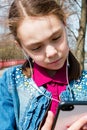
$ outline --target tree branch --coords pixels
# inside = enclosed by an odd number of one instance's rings
[[[73,35],[77,42],[77,38],[74,32],[67,26],[67,28]]]

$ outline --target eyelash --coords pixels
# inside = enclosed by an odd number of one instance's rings
[[[62,37],[60,36],[57,37],[52,39],[54,41],[56,41],[60,39]]]
[[[36,47],[38,48],[30,49],[33,51],[39,50],[41,47],[41,46]]]

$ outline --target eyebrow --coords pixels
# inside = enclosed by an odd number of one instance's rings
[[[60,30],[57,30],[51,34],[53,35],[50,36],[50,38],[57,34],[61,34],[62,33],[62,29],[58,29]]]
[[[59,34],[62,32],[62,29],[58,29],[60,30],[57,30],[51,34],[52,35],[47,38],[52,38],[54,35]],[[44,41],[39,41],[41,42],[29,43],[31,44],[27,46],[29,47],[33,46],[37,46],[37,45],[42,43]]]

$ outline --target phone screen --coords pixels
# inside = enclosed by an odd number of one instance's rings
[[[53,127],[52,130],[67,130],[68,127],[71,126],[72,122],[73,123],[84,115],[87,114],[87,102],[62,102],[61,104],[60,102],[58,109],[56,117],[54,121]]]

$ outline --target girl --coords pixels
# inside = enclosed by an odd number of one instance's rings
[[[59,101],[76,100],[87,100],[87,95],[85,86],[87,81],[86,76],[87,76],[87,72],[83,72],[81,77],[80,65],[69,49],[67,41],[66,26],[66,15],[61,7],[57,3],[55,0],[15,0],[12,4],[9,13],[9,27],[15,39],[16,44],[20,46],[23,52],[27,59],[26,63],[22,65],[16,66],[11,68],[3,74],[3,76],[0,80],[0,123],[1,121],[0,128],[3,130],[12,130],[16,129],[23,130],[32,130],[43,129],[41,130],[51,129],[52,121],[53,119],[53,115],[50,116],[52,119],[50,123],[48,124],[49,115],[53,113],[55,116],[58,105]],[[48,112],[47,120],[45,119]],[[79,81],[77,79],[80,77]]]

